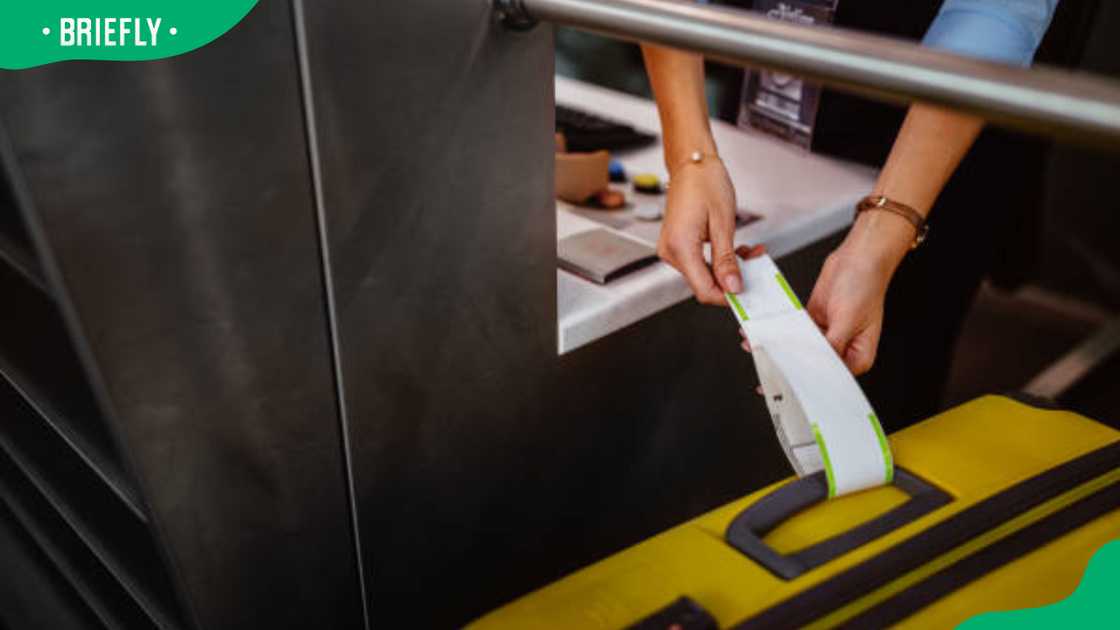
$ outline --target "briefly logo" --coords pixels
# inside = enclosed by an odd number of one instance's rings
[[[187,53],[209,44],[232,29],[248,15],[259,0],[91,0],[0,0],[0,69],[15,70],[72,60],[130,62],[163,59]],[[269,9],[270,14],[279,9]]]
[[[159,17],[152,18],[126,17],[91,18],[87,17],[63,17],[59,19],[58,34],[58,45],[62,47],[154,47],[159,45],[159,37],[163,19]],[[43,36],[50,36],[52,32],[51,27],[43,27],[42,32]],[[178,35],[178,29],[172,26],[167,32],[172,36]]]

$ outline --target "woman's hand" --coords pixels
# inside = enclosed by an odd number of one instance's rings
[[[726,305],[724,292],[741,293],[743,288],[733,244],[735,228],[736,204],[735,193],[725,167],[719,159],[705,158],[702,162],[685,164],[676,169],[671,178],[666,205],[665,217],[658,244],[658,256],[684,275],[697,299],[702,303],[714,305]],[[710,268],[704,259],[703,245],[710,240],[712,247]]]
[[[821,329],[826,338],[853,374],[859,375],[868,371],[874,362],[882,329],[885,297],[891,279],[914,237],[912,226],[897,217],[880,212],[868,212],[860,215],[846,239],[826,260],[808,303],[808,313]]]
[[[891,273],[862,258],[856,251],[841,246],[827,258],[808,303],[808,313],[821,329],[826,338],[853,374],[859,375],[868,371],[873,365],[882,328],[884,302]]]
[[[664,221],[658,243],[658,256],[683,274],[697,299],[704,304],[726,305],[724,292],[739,293],[744,289],[733,249],[736,208],[734,189],[723,163],[715,156],[718,151],[711,131],[704,88],[704,62],[702,56],[644,43],[642,49],[652,87],[657,100],[663,138],[665,162],[671,176]],[[712,244],[711,268],[705,261],[702,247],[707,240]],[[697,163],[691,159],[697,152],[705,157]]]
[[[859,217],[846,239],[826,260],[810,298],[807,311],[836,352],[855,376],[867,372],[874,362],[882,329],[885,299],[890,280],[913,240],[913,228],[903,220],[881,213],[864,213]],[[747,352],[752,351],[745,334],[740,346]]]

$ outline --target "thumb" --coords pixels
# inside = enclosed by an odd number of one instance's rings
[[[874,325],[857,333],[850,341],[845,351],[841,356],[849,369],[854,375],[858,376],[869,371],[874,363],[878,342],[878,328]]]
[[[733,242],[734,232],[734,218],[728,218],[728,220],[715,220],[710,225],[712,265],[713,274],[719,284],[724,291],[736,294],[743,292],[743,285]]]
[[[828,318],[825,334],[826,339],[837,354],[847,363],[846,356],[853,338],[856,336],[856,332],[853,320],[832,316]]]

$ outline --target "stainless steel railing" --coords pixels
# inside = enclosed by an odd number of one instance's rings
[[[927,48],[910,42],[833,27],[796,25],[740,10],[664,0],[494,0],[496,9],[512,27],[529,27],[536,19],[575,27],[626,40],[652,42],[699,52],[712,59],[743,66],[764,66],[794,73],[883,100],[931,102],[978,114],[991,121],[1034,132],[1078,139],[1085,142],[1120,147],[1120,82],[1087,75],[1043,68],[1026,69],[976,60]]]

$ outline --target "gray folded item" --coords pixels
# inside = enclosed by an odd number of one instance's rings
[[[618,277],[657,261],[655,248],[619,235],[605,229],[595,229],[561,239],[557,246],[559,267],[563,269],[599,284],[605,284]]]

